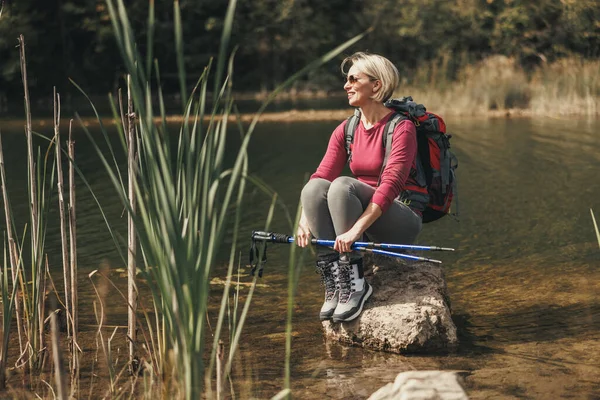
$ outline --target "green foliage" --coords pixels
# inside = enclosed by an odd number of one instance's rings
[[[9,7],[3,4],[2,13],[2,17],[0,20],[0,59],[2,62],[0,65],[0,88],[3,81],[12,82],[18,88],[20,84],[20,71],[19,52],[14,50],[18,43],[17,39],[20,33],[35,41],[37,38],[37,33],[32,23],[32,16],[23,10],[25,2],[19,3]]]
[[[501,55],[515,59],[519,67],[529,68],[567,56],[600,57],[600,8],[596,0],[377,0],[366,2],[355,0],[255,0],[240,2],[232,30],[232,43],[241,46],[235,61],[236,90],[271,90],[295,70],[337,43],[344,41],[375,23],[376,30],[356,49],[382,53],[394,61],[410,82],[419,65],[443,64],[444,78],[454,79],[461,68],[492,55]],[[116,49],[106,7],[101,0],[62,0],[55,2],[36,2],[32,0],[14,0],[6,4],[0,24],[0,89],[14,93],[19,88],[15,47],[17,34],[24,34],[31,48],[30,69],[37,80],[32,81],[32,91],[50,93],[53,85],[73,78],[89,91],[103,93],[118,87],[125,69]],[[227,2],[182,0],[182,33],[187,54],[184,61],[188,70],[198,72],[217,54]],[[172,2],[155,2],[157,20],[154,35],[154,54],[165,60],[162,66],[165,93],[179,92],[179,85],[173,33],[174,16]],[[127,1],[127,10],[139,49],[144,53],[146,44],[147,0]],[[335,64],[295,85],[308,89],[339,88],[339,71]]]
[[[370,12],[374,18],[380,17],[378,26],[379,32],[372,38],[373,44],[377,50],[392,58],[397,65],[413,70],[420,63],[453,54],[460,54],[465,52],[486,50],[485,35],[481,33],[482,15],[472,2],[461,2],[466,4],[462,7],[457,7],[457,1],[431,1],[409,0],[404,2],[394,1],[378,1],[379,7],[373,8]]]

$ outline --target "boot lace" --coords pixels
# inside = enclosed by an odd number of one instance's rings
[[[339,268],[339,282],[337,286],[340,291],[339,301],[343,303],[347,302],[350,296],[355,290],[355,284],[353,281],[354,276],[353,272],[352,265],[345,263],[340,263]]]
[[[320,274],[321,279],[321,283],[325,288],[326,299],[330,300],[333,296],[337,287],[336,283],[336,279],[337,273],[333,272],[334,267],[334,263],[326,260],[317,260],[316,272]]]

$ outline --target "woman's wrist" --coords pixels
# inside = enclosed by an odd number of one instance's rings
[[[364,232],[364,230],[359,227],[355,226],[353,226],[350,230],[350,231],[354,237],[360,238]]]

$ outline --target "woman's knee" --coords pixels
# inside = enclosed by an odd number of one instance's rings
[[[324,179],[319,178],[315,178],[308,181],[301,191],[301,201],[303,205],[308,202],[314,201],[317,199],[326,199],[327,195],[331,182]]]
[[[329,191],[329,196],[333,196],[346,195],[352,190],[352,188],[357,180],[354,178],[346,176],[342,176],[335,179],[331,184]]]

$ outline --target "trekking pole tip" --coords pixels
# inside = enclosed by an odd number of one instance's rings
[[[433,246],[429,248],[430,250],[439,251],[455,251],[455,249],[454,248],[444,247]]]

